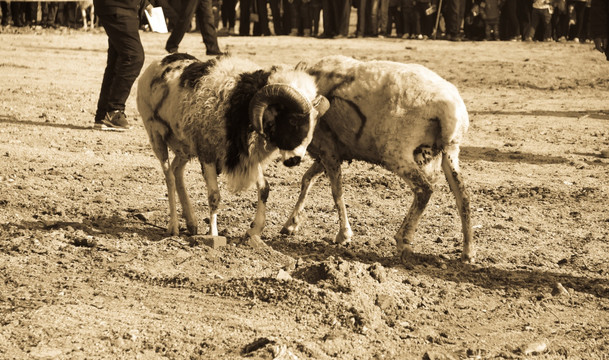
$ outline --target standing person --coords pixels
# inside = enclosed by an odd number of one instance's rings
[[[1,24],[3,26],[7,26],[10,24],[9,17],[9,6],[7,2],[8,1],[0,1],[0,9],[2,13],[2,17]]]
[[[286,33],[284,26],[283,18],[281,12],[282,0],[269,0],[269,3],[271,11],[273,26],[273,31],[275,35],[285,35]],[[286,16],[288,15],[283,15]]]
[[[351,12],[352,0],[331,0],[336,2],[338,6],[337,9],[338,11],[336,21],[338,34],[334,38],[347,38],[349,34],[349,30],[350,18]]]
[[[435,11],[432,12],[433,5],[431,0],[416,0],[414,9],[415,25],[415,33],[413,38],[421,40],[425,40],[432,34],[433,30],[435,15],[434,17]]]
[[[311,37],[311,24],[312,24],[310,16],[310,0],[288,0],[289,5],[288,7],[290,14],[291,22],[290,20],[291,27],[289,35],[292,36],[296,36],[300,33],[306,37]]]
[[[392,32],[393,24],[395,24],[397,38],[402,38],[404,31],[404,26],[402,20],[402,14],[400,8],[400,0],[390,0],[386,3],[388,3],[387,21],[387,25],[385,31],[386,36],[391,36]]]
[[[461,41],[460,31],[462,22],[464,18],[465,10],[465,0],[445,0],[446,3],[445,12],[444,11],[445,16],[447,40],[454,41]]]
[[[239,20],[240,18],[239,35],[242,36],[250,36],[250,26],[252,21],[254,23],[253,32],[253,36],[266,36],[270,35],[270,31],[268,27],[268,16],[266,4],[266,0],[240,0],[240,13]]]
[[[11,1],[10,4],[10,8],[11,16],[13,21],[13,25],[17,27],[23,27],[25,24],[25,18],[24,14],[25,14],[26,3],[22,2]]]
[[[319,36],[322,38],[332,38],[338,34],[337,13],[338,13],[337,6],[338,5],[335,1],[331,0],[322,0],[322,7],[323,33]]]
[[[227,35],[235,35],[236,11],[236,6],[237,0],[223,0],[221,7],[221,18],[222,24],[224,29],[227,29]]]
[[[555,5],[554,12],[552,16],[553,39],[557,41],[563,42],[567,40],[568,32],[568,28],[569,18],[566,0],[554,0]]]
[[[414,8],[415,4],[415,0],[400,0],[402,19],[402,27],[403,27],[402,31],[403,33],[402,38],[407,39],[412,38],[416,33],[416,29],[415,10]]]
[[[527,33],[526,41],[532,41],[535,37],[536,30],[540,23],[542,24],[543,28],[543,34],[542,41],[551,41],[551,35],[552,31],[551,27],[552,7],[549,0],[534,0],[533,5],[531,16],[531,23],[528,34]]]
[[[391,35],[391,24],[389,24],[389,12],[390,0],[381,0],[378,9],[378,35],[382,37],[389,36]],[[388,26],[389,28],[389,34],[388,31]],[[398,2],[396,1],[394,0],[394,2]]]
[[[596,49],[605,55],[608,62],[609,60],[609,50],[608,46],[609,30],[609,4],[607,0],[591,0],[590,17],[590,35],[594,42]],[[609,148],[607,149],[601,150],[601,155],[606,158],[609,157]]]
[[[573,10],[575,13],[575,26],[572,38],[573,41],[578,42],[584,42],[586,38],[585,20],[586,6],[587,0],[572,0],[569,4],[573,6]]]
[[[359,0],[358,4],[358,8],[357,15],[358,13],[357,32],[356,31],[357,37],[372,36],[377,36],[378,32],[378,14],[379,0]]]
[[[192,19],[195,13],[199,22],[199,27],[206,49],[206,55],[219,55],[223,54],[220,49],[218,44],[216,30],[214,23],[214,16],[212,8],[212,0],[181,0],[177,2],[179,7],[175,9],[178,16],[178,20],[173,29],[166,43],[165,49],[170,53],[174,53],[178,51],[178,47],[186,32],[190,29]]]
[[[531,23],[532,3],[533,0],[517,0],[517,12],[520,26],[520,30],[523,40],[526,38]]]
[[[522,40],[520,29],[520,23],[517,10],[518,0],[506,0],[503,6],[503,10],[506,14],[506,32],[507,38],[511,41],[517,41]]]
[[[94,128],[101,130],[117,130],[122,131],[130,128],[124,112],[126,102],[133,84],[139,74],[144,62],[144,50],[140,39],[139,32],[141,13],[145,7],[151,12],[152,6],[145,0],[94,0],[95,11],[108,37],[108,50],[107,61],[96,111]]]
[[[485,40],[500,40],[499,33],[499,19],[500,17],[499,0],[483,0],[480,4],[480,12],[485,24]]]
[[[312,36],[316,37],[319,36],[319,28],[320,20],[321,16],[322,4],[321,0],[311,0],[309,10],[310,8],[310,17],[312,24]]]

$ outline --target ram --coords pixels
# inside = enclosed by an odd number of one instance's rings
[[[316,78],[319,92],[330,101],[331,107],[319,122],[308,151],[316,160],[303,176],[300,195],[292,213],[281,230],[285,234],[292,234],[298,231],[302,221],[302,212],[307,194],[316,178],[325,170],[330,180],[333,197],[339,213],[340,229],[335,239],[338,244],[350,240],[353,234],[348,220],[341,181],[341,163],[346,160],[361,160],[382,166],[395,173],[409,184],[414,194],[413,203],[395,236],[398,253],[404,263],[412,260],[412,244],[416,228],[433,191],[433,185],[442,169],[455,198],[461,219],[464,245],[462,259],[471,263],[474,259],[469,198],[459,168],[459,146],[469,126],[469,117],[463,101],[455,87],[424,66],[384,61],[370,61],[364,62],[342,56],[330,56],[322,59],[307,70]],[[299,68],[306,68],[307,64],[301,64]]]
[[[187,54],[175,53],[151,64],[142,75],[138,83],[137,106],[144,123],[154,153],[161,163],[167,186],[170,214],[168,232],[173,235],[180,234],[176,206],[176,191],[181,204],[188,231],[192,234],[198,234],[197,222],[184,185],[183,171],[190,158],[197,158],[201,165],[207,189],[210,217],[210,235],[218,235],[217,216],[220,200],[218,177],[220,173],[226,174],[228,187],[235,192],[245,190],[255,183],[259,192],[255,218],[246,236],[260,235],[264,227],[266,202],[270,187],[263,174],[265,166],[279,150],[286,166],[296,166],[305,154],[318,119],[329,107],[327,99],[318,95],[314,78],[306,72],[283,66],[264,69],[248,60],[226,56],[203,62]],[[168,148],[176,155],[170,162]]]

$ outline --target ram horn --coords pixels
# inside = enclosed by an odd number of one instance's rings
[[[269,84],[260,89],[254,96],[250,103],[249,111],[251,120],[255,129],[258,133],[263,134],[263,116],[265,111],[270,104],[278,103],[282,104],[292,111],[304,114],[310,113],[313,107],[312,103],[296,89],[289,85],[285,84]]]

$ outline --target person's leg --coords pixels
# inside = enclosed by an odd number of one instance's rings
[[[240,15],[239,36],[250,36],[250,10],[251,0],[240,0]]]
[[[338,17],[339,21],[337,22],[338,26],[338,34],[344,37],[348,37],[349,33],[349,26],[351,11],[351,2],[348,0],[338,0],[339,2],[338,13]]]
[[[200,31],[206,48],[206,55],[220,55],[221,53],[218,43],[216,29],[214,25],[214,16],[212,8],[212,0],[199,0],[199,4],[196,10],[196,15],[199,22]]]
[[[356,33],[357,37],[363,37],[365,33],[366,17],[366,10],[367,4],[369,0],[355,0],[358,1],[357,14],[357,28]]]
[[[530,25],[526,38],[527,41],[531,41],[534,40],[537,28],[538,27],[540,18],[538,9],[533,9],[531,14],[531,18]]]
[[[336,25],[337,23],[336,5],[335,0],[322,0],[322,10],[323,30],[322,37],[326,38],[330,38],[337,35],[337,29]]]
[[[255,0],[256,8],[258,16],[258,22],[254,24],[253,35],[258,36],[270,36],[270,31],[268,25],[268,12],[266,4],[266,0]]]
[[[552,38],[552,24],[551,26],[552,15],[549,9],[544,9],[541,14],[543,18],[544,30],[544,34],[543,41],[550,41]]]
[[[136,14],[117,14],[115,15],[100,15],[100,20],[108,36],[108,59],[101,88],[96,117],[97,121],[102,113],[116,111],[124,111],[126,101],[133,85],[140,72],[144,62],[144,52],[139,35],[139,19]]]
[[[180,44],[185,34],[191,28],[191,21],[198,5],[198,0],[183,0],[175,2],[178,4],[176,11],[178,15],[178,19],[166,43],[165,49],[170,53],[178,52],[179,43]]]

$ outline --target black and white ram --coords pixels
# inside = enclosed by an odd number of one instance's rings
[[[266,202],[270,187],[263,174],[265,166],[279,150],[287,167],[299,164],[312,137],[317,120],[329,107],[327,99],[318,95],[314,78],[304,71],[283,67],[264,69],[250,61],[231,57],[222,57],[203,62],[190,55],[177,53],[151,64],[142,75],[138,83],[137,105],[155,155],[160,161],[167,185],[170,214],[168,232],[174,236],[179,233],[176,205],[176,190],[181,203],[188,230],[192,235],[198,233],[197,222],[184,185],[183,171],[190,158],[199,158],[207,188],[210,216],[210,235],[218,235],[217,216],[220,203],[220,195],[217,176],[221,173],[226,174],[228,187],[235,192],[247,189],[255,183],[259,192],[255,218],[246,235],[260,235],[264,227]],[[169,161],[168,147],[176,155]]]
[[[305,198],[314,181],[324,170],[329,177],[334,200],[339,214],[340,230],[334,241],[338,243],[350,241],[353,234],[347,216],[341,181],[341,163],[346,160],[361,160],[382,166],[395,173],[409,184],[414,193],[413,203],[395,236],[398,253],[404,263],[412,256],[412,243],[417,225],[430,198],[438,173],[442,169],[457,203],[457,207],[461,218],[464,246],[462,257],[463,261],[473,261],[474,256],[469,199],[459,168],[459,146],[469,126],[469,117],[464,103],[455,87],[424,66],[384,61],[370,61],[364,62],[342,56],[328,56],[308,69],[309,73],[316,77],[319,92],[330,101],[331,107],[319,122],[308,151],[316,160],[303,176],[300,196],[292,213],[281,230],[283,234],[295,233],[301,224]]]

